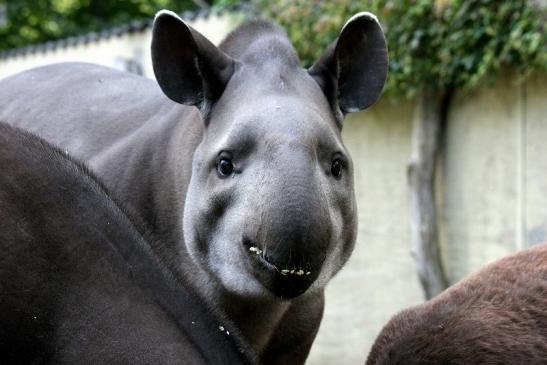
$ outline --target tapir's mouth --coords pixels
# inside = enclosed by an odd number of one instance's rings
[[[321,267],[312,268],[310,264],[306,264],[300,265],[291,263],[289,259],[285,260],[290,264],[284,265],[277,262],[282,260],[276,260],[272,257],[261,247],[249,240],[243,240],[243,247],[249,256],[252,265],[258,279],[276,295],[280,297],[287,298],[295,297],[305,292],[317,277]]]
[[[250,241],[244,241],[244,245],[247,249],[248,253],[262,263],[266,268],[284,276],[308,276],[312,274],[308,267],[304,267],[304,265],[299,267],[295,266],[284,266],[274,263],[272,259],[268,256],[264,249],[260,248],[256,245],[255,245]]]
[[[278,272],[282,271],[280,269],[275,263],[271,262],[271,260],[262,249],[260,249],[256,246],[255,246],[250,245],[248,249],[249,254],[255,258],[264,265],[266,269],[273,271]]]

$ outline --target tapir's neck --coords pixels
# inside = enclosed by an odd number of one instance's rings
[[[215,306],[217,311],[225,314],[249,344],[259,357],[274,335],[279,325],[287,311],[291,307],[291,302],[272,299],[254,299],[241,297],[230,294],[223,288],[221,283],[214,279],[206,272],[192,261],[189,255],[183,247],[181,257],[182,264],[186,269],[191,268],[191,270],[185,270],[185,280],[189,280],[195,291],[210,305]],[[221,322],[222,327],[227,326]]]
[[[286,34],[281,28],[269,22],[259,21],[254,22],[248,22],[239,27],[226,38],[219,47],[222,50],[234,58],[247,64],[262,65],[277,61],[281,64],[295,68],[300,68],[297,54]]]
[[[165,112],[162,123],[156,122],[154,131],[143,128],[139,132],[144,135],[132,143],[136,145],[140,144],[147,146],[144,140],[151,139],[153,143],[161,147],[153,150],[143,148],[138,158],[143,160],[142,164],[152,169],[149,174],[143,174],[139,181],[146,189],[140,193],[141,199],[134,199],[132,190],[128,188],[128,196],[123,198],[136,206],[138,212],[148,212],[142,217],[159,240],[153,243],[154,250],[168,266],[174,272],[187,271],[186,266],[191,263],[183,257],[183,238],[182,223],[184,207],[183,203],[190,180],[192,168],[192,156],[203,132],[203,125],[197,109],[173,104],[172,109]],[[180,122],[182,112],[188,123]]]
[[[259,359],[263,359],[273,352],[279,351],[280,344],[288,345],[296,339],[300,342],[291,344],[299,348],[298,361],[289,354],[288,363],[303,363],[306,358],[319,327],[323,312],[324,298],[323,290],[310,295],[306,295],[287,301],[272,298],[268,299],[255,299],[232,295],[225,290],[219,282],[212,278],[194,263],[190,263],[191,259],[185,251],[181,258],[193,269],[190,278],[194,285],[195,290],[205,299],[209,305],[215,306],[217,311],[225,314],[254,351]],[[219,326],[226,326],[222,322]]]
[[[237,297],[224,293],[219,295],[218,302],[229,317],[236,324],[243,335],[257,354],[261,354],[273,336],[279,324],[290,306],[290,302],[277,300],[256,300]]]

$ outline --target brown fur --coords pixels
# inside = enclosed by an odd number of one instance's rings
[[[369,355],[366,365],[411,365],[415,364],[430,365],[468,365],[472,364],[495,365],[547,365],[547,243],[508,256],[489,265],[449,288],[438,296],[420,305],[404,310],[392,318],[379,335]]]

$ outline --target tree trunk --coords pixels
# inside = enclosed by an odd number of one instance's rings
[[[451,93],[442,91],[431,87],[427,87],[418,95],[413,124],[413,130],[411,150],[411,157],[408,167],[408,179],[410,194],[411,220],[411,253],[417,265],[417,269],[420,281],[427,299],[431,298],[445,289],[448,285],[440,254],[435,194],[435,178],[436,162],[440,149],[440,143],[445,125],[446,111],[450,98]]]

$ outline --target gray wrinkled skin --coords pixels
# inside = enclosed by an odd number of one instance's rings
[[[207,302],[226,312],[239,328],[264,364],[303,364],[317,332],[322,315],[325,285],[349,258],[355,242],[357,215],[354,196],[352,161],[341,139],[342,117],[348,112],[364,109],[378,99],[387,71],[387,54],[382,32],[375,18],[367,13],[358,14],[346,24],[340,36],[310,70],[301,69],[295,52],[282,30],[268,22],[252,22],[237,29],[217,48],[171,13],[162,11],[156,18],[152,46],[154,68],[161,90],[153,81],[96,66],[81,64],[64,64],[38,69],[9,78],[0,83],[0,116],[10,123],[33,131],[87,162],[139,219],[163,239],[154,249],[172,271],[190,280]],[[222,160],[229,160],[234,168],[226,177],[218,171]],[[342,164],[341,174],[337,176],[331,171],[335,160]],[[40,124],[24,122],[39,118]]]

